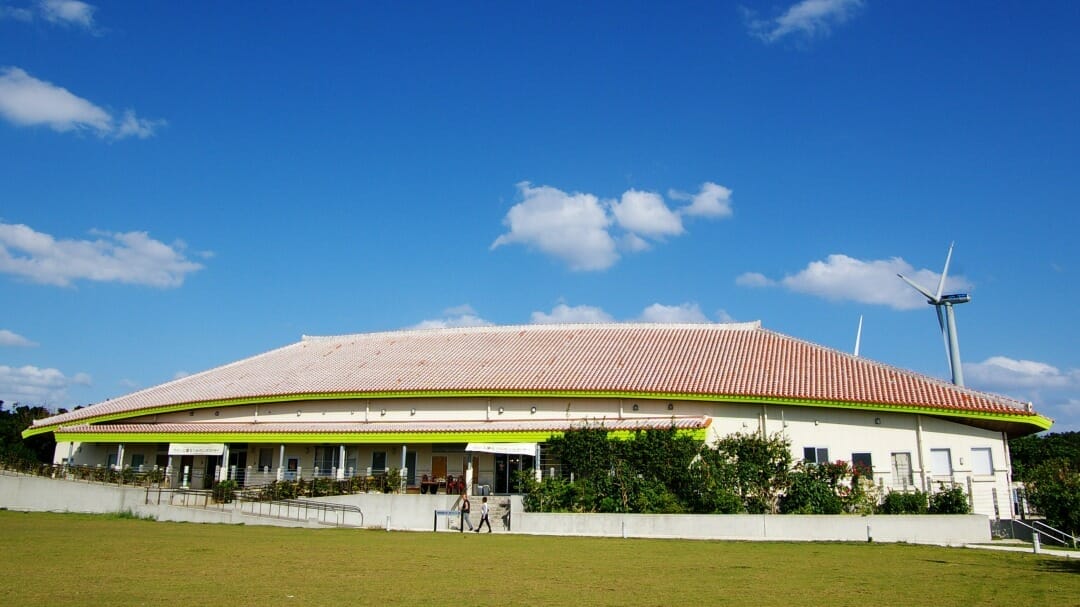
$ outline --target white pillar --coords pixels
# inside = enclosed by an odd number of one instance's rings
[[[537,482],[542,482],[542,470],[540,466],[540,456],[541,450],[540,445],[541,444],[537,443],[534,459],[534,477]]]
[[[123,470],[124,448],[124,444],[120,443],[118,447],[118,451],[116,467],[117,470]]]
[[[68,448],[67,465],[72,466],[73,464],[72,457],[73,459],[74,441],[70,441],[68,444]]]
[[[285,467],[285,445],[281,443],[279,451],[279,466],[277,467],[277,471],[276,480],[279,481],[283,480],[284,471]]]
[[[470,452],[465,452],[466,461],[465,484],[465,491],[466,495],[470,495],[473,482],[473,458]]]
[[[340,445],[339,450],[339,454],[337,472],[336,478],[339,480],[343,480],[345,476],[345,469],[344,464],[346,452],[346,448],[345,445]]]
[[[228,480],[228,461],[230,452],[228,443],[226,444],[222,455],[220,465],[218,468],[218,476],[217,481],[221,481]]]

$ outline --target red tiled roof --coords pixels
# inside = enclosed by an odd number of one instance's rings
[[[876,405],[916,406],[942,410],[1035,415],[1026,404],[1009,398],[958,387],[944,381],[826,348],[761,328],[759,323],[733,324],[657,325],[646,324],[548,325],[422,330],[307,338],[295,344],[78,410],[36,421],[37,426],[72,422],[106,415],[131,413],[156,407],[235,399],[252,399],[313,394],[447,393],[455,394],[525,393],[668,394],[713,398],[816,401]]]
[[[675,428],[679,430],[700,430],[708,427],[712,420],[708,416],[681,417],[602,419],[564,419],[476,421],[429,421],[346,423],[325,422],[321,423],[228,423],[93,424],[85,424],[65,427],[63,432],[71,434],[89,433],[122,434],[157,433],[209,434],[228,433],[362,433],[457,432],[512,432],[565,431],[583,426],[602,427],[609,431],[625,431]]]

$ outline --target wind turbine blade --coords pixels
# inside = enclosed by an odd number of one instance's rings
[[[940,328],[943,340],[947,360],[949,364],[950,372],[950,377],[952,374],[952,359],[950,351],[949,340],[943,311],[941,305],[935,306],[937,313]]]
[[[954,245],[954,242],[950,244],[943,272],[940,278],[936,297],[932,299],[936,301],[940,301],[948,270],[950,263]]]
[[[854,352],[854,356],[857,357],[859,356],[862,329],[863,325],[863,317],[864,316],[860,315],[855,345]]]
[[[934,296],[931,292],[914,282],[901,274],[897,274],[901,279],[914,288],[932,302],[936,303],[939,299]]]

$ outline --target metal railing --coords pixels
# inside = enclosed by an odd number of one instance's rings
[[[1032,520],[1031,525],[1043,538],[1051,540],[1065,546],[1077,547],[1078,538],[1068,533],[1055,528],[1039,520]]]
[[[231,510],[247,515],[303,522],[310,521],[338,526],[364,527],[364,517],[362,509],[355,505],[331,503],[308,499],[275,499],[265,498],[260,488],[249,488],[237,491],[222,499],[216,499],[212,490],[156,488],[146,487],[145,504],[168,505],[222,511]],[[359,519],[354,523],[350,518]]]

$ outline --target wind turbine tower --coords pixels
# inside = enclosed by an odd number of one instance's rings
[[[927,303],[935,306],[942,335],[951,371],[953,383],[959,386],[964,386],[956,324],[953,306],[969,302],[971,298],[967,293],[948,294],[942,295],[953,249],[955,243],[951,243],[949,248],[944,268],[935,294],[901,274],[897,275],[903,280],[927,298]]]

